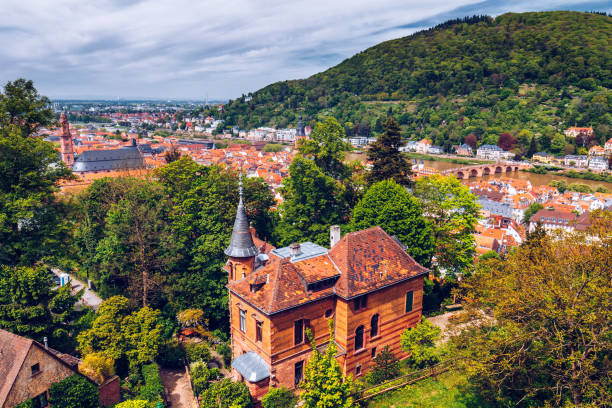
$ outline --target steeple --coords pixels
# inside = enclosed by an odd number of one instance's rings
[[[242,175],[240,175],[239,186],[239,190],[240,198],[238,206],[233,230],[230,243],[226,250],[224,252],[228,257],[241,258],[247,258],[254,257],[260,253],[253,241],[250,229],[248,218],[244,207],[243,200]]]
[[[61,113],[59,122],[61,127],[60,141],[61,147],[61,158],[68,166],[72,166],[74,162],[74,154],[72,138],[70,131],[69,124],[66,115],[63,113]]]
[[[301,136],[305,136],[305,131],[302,120],[302,116],[300,113],[299,117],[296,132],[296,136],[300,137]]]

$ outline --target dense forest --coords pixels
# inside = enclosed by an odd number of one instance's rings
[[[403,135],[412,139],[429,138],[446,149],[465,140],[468,135],[475,134],[478,144],[496,143],[500,133],[509,132],[517,141],[517,153],[525,154],[535,135],[535,148],[556,153],[573,153],[581,147],[603,142],[612,136],[612,86],[610,42],[612,37],[612,17],[604,14],[572,12],[535,12],[531,13],[509,13],[497,17],[477,16],[449,21],[433,28],[402,38],[385,42],[363,51],[332,68],[306,79],[274,83],[254,93],[229,101],[223,115],[227,125],[249,128],[265,125],[292,126],[300,113],[312,123],[327,116],[335,116],[343,124],[348,135],[364,135],[379,134],[388,113],[392,112],[401,125]],[[561,131],[570,126],[593,126],[596,138],[588,141],[566,140]]]

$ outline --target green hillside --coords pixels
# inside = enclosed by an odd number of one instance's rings
[[[224,114],[227,124],[248,128],[264,125],[292,126],[300,112],[309,122],[326,115],[333,115],[346,124],[347,134],[374,134],[380,131],[381,119],[391,109],[410,138],[430,137],[435,143],[446,147],[463,141],[469,133],[476,134],[479,143],[495,143],[500,132],[508,132],[518,138],[517,150],[527,150],[532,135],[536,135],[538,149],[558,152],[574,150],[583,143],[561,140],[560,131],[567,126],[594,126],[598,140],[585,142],[591,144],[612,137],[612,91],[612,16],[593,13],[565,12],[511,13],[496,17],[480,16],[450,21],[428,30],[406,37],[385,42],[368,49],[323,72],[306,79],[274,83],[252,94],[230,101]]]

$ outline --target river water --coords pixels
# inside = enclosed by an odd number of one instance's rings
[[[488,175],[480,178],[471,178],[467,180],[464,180],[464,182],[481,179],[487,180],[493,178],[505,177],[514,179],[529,180],[532,186],[549,185],[551,181],[555,180],[564,181],[568,184],[577,183],[589,185],[594,191],[597,187],[602,186],[612,192],[612,183],[600,181],[587,180],[571,178],[552,174],[538,174],[522,171],[514,172]],[[467,166],[443,161],[435,161],[423,160],[424,166],[434,168],[437,170],[445,170]],[[350,160],[356,160],[365,161],[366,157],[365,154],[350,154]]]

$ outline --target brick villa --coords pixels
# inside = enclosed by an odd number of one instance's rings
[[[229,274],[230,319],[232,350],[232,375],[246,383],[255,399],[260,400],[270,387],[286,386],[293,389],[302,379],[306,362],[312,353],[305,331],[306,327],[312,331],[318,349],[323,350],[329,341],[328,319],[333,319],[335,331],[334,339],[338,350],[337,359],[345,375],[361,376],[371,368],[373,357],[387,344],[399,359],[408,356],[400,347],[400,334],[406,329],[417,325],[421,318],[423,281],[426,270],[407,254],[399,242],[377,227],[347,234],[340,240],[340,227],[333,226],[330,233],[331,250],[309,242],[282,248],[274,248],[253,236],[241,197],[230,244],[225,252],[229,259],[224,267]]]

